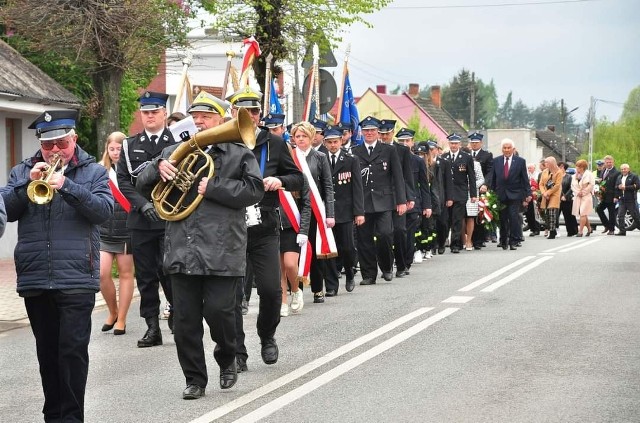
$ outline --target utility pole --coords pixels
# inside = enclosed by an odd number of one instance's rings
[[[561,158],[562,162],[565,162],[566,158],[566,139],[565,128],[566,112],[564,104],[564,99],[561,99],[561,113],[562,135],[562,151]]]
[[[473,71],[471,76],[470,99],[470,128],[472,131],[475,127],[475,74]]]
[[[595,100],[593,96],[591,96],[590,99],[589,122],[589,144],[588,161],[588,165],[590,170],[592,169],[593,157],[594,140],[595,118]]]

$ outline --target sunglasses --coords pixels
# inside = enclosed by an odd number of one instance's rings
[[[49,151],[53,149],[54,145],[56,145],[60,150],[65,149],[69,146],[70,142],[69,139],[63,138],[64,139],[60,139],[53,141],[49,141],[41,142],[41,148],[46,151]]]

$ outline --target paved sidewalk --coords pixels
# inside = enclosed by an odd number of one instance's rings
[[[16,291],[16,276],[15,267],[13,259],[0,259],[0,332],[29,325],[26,311],[23,300]],[[95,308],[100,309],[106,306],[102,294],[96,293],[96,303]],[[134,299],[140,296],[136,288],[134,291]],[[115,279],[116,288],[119,280]]]

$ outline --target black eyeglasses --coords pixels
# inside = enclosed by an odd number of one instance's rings
[[[63,138],[57,140],[51,141],[47,141],[41,142],[41,148],[46,151],[49,151],[53,149],[54,145],[56,145],[60,150],[65,149],[69,146],[70,142],[68,138]]]

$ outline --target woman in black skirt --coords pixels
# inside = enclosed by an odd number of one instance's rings
[[[110,312],[102,328],[103,333],[113,329],[114,335],[122,335],[126,333],[126,319],[133,295],[134,283],[133,260],[131,249],[130,233],[126,227],[127,214],[130,206],[127,200],[119,191],[116,174],[116,166],[118,162],[123,141],[127,136],[120,132],[114,132],[107,137],[104,152],[101,163],[109,171],[110,185],[114,198],[114,215],[101,226],[100,259],[100,289]],[[112,276],[112,268],[114,257],[117,262],[119,277],[119,305],[116,297],[116,288]]]

